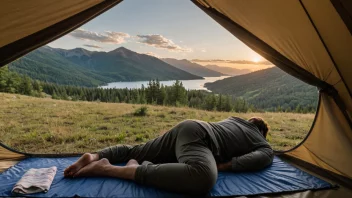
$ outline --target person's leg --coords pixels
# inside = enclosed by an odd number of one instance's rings
[[[160,163],[177,162],[175,151],[175,145],[178,129],[180,123],[170,130],[163,135],[155,139],[151,140],[144,144],[134,146],[126,145],[120,145],[109,147],[99,151],[94,154],[86,153],[73,164],[64,170],[64,177],[71,177],[75,175],[80,169],[93,162],[105,158],[112,164],[126,162],[130,160],[130,159],[134,159],[141,163],[146,160],[155,163]]]
[[[212,188],[216,181],[217,177],[217,170],[216,163],[211,151],[208,147],[209,136],[195,121],[185,121],[179,129],[178,135],[175,148],[175,152],[179,163],[159,164],[150,164],[138,166],[135,175],[135,180],[139,183],[175,192],[198,195],[205,194]]]
[[[135,163],[122,167],[112,166],[107,159],[103,159],[92,163],[81,169],[77,174],[77,176],[103,176],[114,177],[133,180],[141,184],[151,186],[170,191],[189,194],[199,195],[203,195],[211,189],[215,183],[217,178],[217,169],[215,160],[208,146],[207,139],[208,137],[206,132],[196,123],[192,121],[186,121],[178,125],[177,139],[175,147],[175,151],[179,163],[153,164],[149,162],[144,162],[141,166]]]

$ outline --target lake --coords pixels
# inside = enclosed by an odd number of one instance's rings
[[[204,90],[209,91],[208,89],[204,87],[204,84],[210,82],[215,82],[215,81],[224,79],[229,77],[231,76],[223,76],[219,77],[204,77],[204,79],[192,80],[179,80],[182,81],[183,85],[186,89],[195,90]],[[142,84],[143,84],[146,88],[149,81],[136,81],[132,82],[115,82],[109,83],[105,86],[101,86],[101,88],[126,88],[130,89],[137,88],[141,88]],[[161,81],[159,82],[165,86],[170,86],[175,83],[175,80],[172,80],[168,81]]]

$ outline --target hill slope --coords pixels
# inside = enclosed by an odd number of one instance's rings
[[[154,57],[143,54],[139,54],[122,47],[109,52],[102,52],[90,51],[80,48],[69,50],[53,48],[46,46],[30,53],[9,65],[10,70],[15,71],[21,74],[26,74],[32,78],[44,81],[68,85],[91,86],[97,86],[105,83],[119,81],[132,81],[156,79],[163,80],[181,80],[200,79],[202,78],[176,68]]]
[[[0,93],[0,107],[3,109],[0,112],[0,136],[3,143],[21,151],[33,153],[83,153],[101,149],[109,145],[126,144],[138,144],[157,137],[167,131],[181,121],[187,119],[196,119],[213,122],[228,118],[230,116],[236,116],[244,118],[249,118],[254,116],[258,116],[262,117],[270,123],[271,129],[269,141],[274,149],[286,149],[291,148],[299,143],[306,135],[313,121],[314,114],[274,113],[246,113],[224,112],[204,111],[187,108],[177,108],[175,107],[144,105],[148,107],[148,112],[147,116],[134,116],[133,113],[142,106],[137,104],[115,103],[107,103],[72,101],[55,100],[47,98],[37,98],[20,95]]]
[[[170,58],[164,58],[163,61],[177,68],[185,71],[198,76],[207,77],[215,77],[224,76],[224,74],[223,73],[212,70],[205,67],[196,63],[193,63],[185,59],[181,60],[174,59]]]
[[[216,93],[226,94],[230,94],[236,97],[240,97],[244,98],[249,102],[257,107],[262,109],[271,110],[279,106],[284,110],[289,108],[294,110],[298,106],[311,109],[316,107],[318,99],[318,92],[316,88],[305,83],[289,75],[276,67],[271,68],[258,71],[243,75],[228,78],[212,83],[207,83],[205,86],[212,91]]]
[[[59,84],[70,85],[91,86],[95,86],[107,82],[111,81],[114,79],[103,76],[92,71],[86,70],[57,53],[54,49],[47,47],[42,47],[9,64],[9,69],[18,73],[27,75],[34,79],[37,79],[42,81],[51,82]]]
[[[205,65],[207,66],[203,66],[205,67],[212,70],[222,73],[226,75],[234,76],[246,74],[251,72],[251,70],[247,69],[240,69],[228,67],[223,67],[216,65]]]

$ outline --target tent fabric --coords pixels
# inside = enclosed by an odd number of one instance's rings
[[[349,68],[352,64],[351,54],[352,50],[352,37],[346,25],[340,16],[330,0],[319,1],[319,3],[309,0],[304,0],[303,3],[312,19],[326,46],[331,54],[332,58],[336,63],[335,67],[345,83],[349,91],[349,95],[351,98],[352,84],[352,78],[349,77],[352,75],[352,70]],[[352,111],[351,106],[349,106],[349,110]]]
[[[317,3],[313,1],[308,1],[306,0],[302,2],[315,26],[324,43],[328,53],[330,53],[330,57],[333,61],[336,70],[341,77],[340,84],[345,84],[347,91],[343,88],[337,87],[337,89],[340,93],[341,97],[345,99],[348,111],[352,113],[352,99],[351,101],[352,93],[351,95],[352,87],[352,78],[349,77],[352,75],[352,71],[349,66],[352,65],[351,53],[352,49],[352,37],[346,25],[334,7],[332,3],[328,0],[320,1]]]
[[[321,111],[318,115],[311,134],[301,146],[289,152],[292,156],[307,160],[311,163],[352,179],[352,173],[350,168],[352,164],[351,154],[352,136],[351,121],[352,103],[350,89],[352,84],[350,67],[352,59],[350,53],[352,49],[352,37],[347,27],[334,7],[330,0],[304,0],[268,0],[264,1],[258,0],[249,1],[237,0],[194,0],[204,11],[250,47],[282,69],[307,82],[323,89],[321,94],[324,101],[319,108],[327,111]],[[335,95],[324,89],[325,84],[320,82],[325,82],[336,91]],[[249,32],[247,34],[239,31],[234,26],[238,26]],[[277,61],[279,56],[284,56],[288,60],[282,59]],[[315,77],[309,77],[305,72],[311,73]],[[270,52],[270,50],[279,53],[279,55]],[[321,149],[321,144],[326,145]],[[331,101],[332,97],[336,101]]]
[[[13,152],[3,147],[0,142],[0,173],[4,171],[10,167],[14,165],[27,156],[24,155],[19,153]]]
[[[12,61],[21,56],[66,34],[75,29],[122,1],[123,0],[77,0],[73,1],[69,0],[57,0],[53,1],[41,0],[33,0],[29,1],[23,0],[14,1],[10,0],[5,0],[0,2],[0,24],[3,24],[0,28],[1,32],[0,37],[0,65],[2,66]]]
[[[287,154],[304,160],[312,164],[317,165],[333,172],[343,175],[352,175],[352,170],[350,161],[352,154],[352,133],[336,133],[336,131],[348,131],[348,125],[345,121],[343,115],[337,110],[335,102],[328,96],[322,93],[321,99],[321,103],[316,120],[315,124],[309,136],[302,146],[300,146]],[[329,142],[334,142],[336,145],[329,145]],[[320,126],[324,126],[326,128],[321,128]],[[317,142],[322,142],[319,144],[315,143]]]
[[[331,0],[332,3],[342,19],[345,23],[351,34],[352,34],[352,1],[348,0]]]
[[[27,195],[31,197],[71,197],[75,196],[86,197],[184,197],[179,194],[175,194],[157,189],[139,185],[133,182],[112,178],[77,178],[73,179],[63,178],[63,170],[69,165],[76,161],[78,157],[71,157],[67,158],[29,158],[24,160],[0,175],[1,184],[0,185],[0,196],[11,196],[11,189],[26,171],[31,168],[41,168],[57,166],[57,173],[50,189],[47,193],[43,193]],[[310,189],[326,189],[334,186],[293,166],[283,161],[276,156],[272,165],[264,170],[257,172],[238,173],[224,172],[220,172],[218,178],[217,182],[214,187],[208,195],[211,196],[227,196],[250,195],[284,192],[292,192]]]
[[[0,47],[4,46],[15,41],[39,31],[61,21],[66,19],[91,7],[103,1],[104,0],[74,0],[76,1],[68,0],[53,1],[43,0],[15,0],[17,1],[9,0],[2,0],[0,8],[0,24],[2,24],[0,27]],[[11,23],[7,22],[11,21]]]

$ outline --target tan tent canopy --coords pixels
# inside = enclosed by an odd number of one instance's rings
[[[291,159],[293,163],[302,164],[306,167],[325,172],[350,183],[352,179],[352,78],[352,0],[192,0],[192,2],[239,39],[265,58],[288,73],[320,89],[320,101],[315,121],[307,137],[300,145],[286,152],[277,152]],[[2,0],[0,8],[0,67],[45,44],[66,34],[117,4],[122,0],[25,0]],[[18,160],[27,155],[1,148],[0,153],[0,167],[9,166],[11,160]]]
[[[311,163],[323,168],[352,179],[352,137],[351,122],[352,102],[351,98],[352,84],[352,66],[352,38],[351,33],[334,6],[333,2],[329,0],[288,0],[284,1],[278,0],[267,0],[263,1],[257,0],[250,1],[234,0],[200,0],[194,2],[209,15],[254,50],[283,70],[300,79],[321,89],[320,94],[321,100],[316,120],[309,136],[303,144],[287,153],[287,154]]]
[[[122,0],[29,0],[2,0],[0,3],[0,33],[0,65],[2,66],[22,56],[31,51],[60,37],[79,27],[90,20],[122,1]]]

